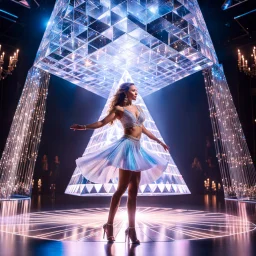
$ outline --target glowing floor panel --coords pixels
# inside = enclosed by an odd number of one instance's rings
[[[256,228],[254,224],[243,218],[222,213],[214,213],[202,211],[165,208],[155,208],[147,207],[147,208],[137,208],[137,224],[136,229],[138,237],[142,242],[173,241],[176,240],[194,240],[221,237],[234,235],[252,231]],[[68,241],[101,242],[106,240],[102,238],[103,234],[102,226],[106,221],[109,208],[88,208],[86,209],[60,210],[56,211],[40,212],[26,214],[2,218],[0,228],[1,232],[9,233],[22,236],[49,240]],[[124,232],[127,226],[127,214],[125,208],[120,208],[116,217],[114,230],[115,234],[116,242],[124,242],[125,237]]]

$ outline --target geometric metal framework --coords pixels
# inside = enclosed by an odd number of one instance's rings
[[[35,65],[51,73],[104,97],[108,98],[114,79],[119,80],[126,70],[131,75],[142,97],[150,94],[174,82],[212,65],[218,62],[211,39],[198,4],[196,0],[69,0],[57,0],[36,57]]]
[[[141,145],[151,151],[153,155],[157,155],[168,161],[168,166],[161,177],[151,184],[140,185],[138,193],[141,195],[163,195],[186,194],[191,194],[183,179],[169,152],[166,152],[160,145],[143,134],[142,135],[140,141]],[[65,193],[74,195],[85,196],[97,195],[106,196],[111,195],[116,191],[118,179],[111,179],[107,184],[97,184],[85,179],[78,168],[76,168],[66,189]],[[120,122],[116,121],[113,125],[107,125],[94,131],[83,155],[84,156],[90,153],[97,152],[99,148],[103,148],[108,145],[117,140],[123,136],[123,128]],[[159,139],[163,141],[162,137],[141,96],[139,94],[135,103],[142,108],[145,115],[145,120],[144,124],[147,128],[150,131]],[[107,114],[112,97],[115,93],[121,83],[126,82],[133,82],[131,77],[126,71],[119,83],[115,83],[111,91],[108,99],[100,117],[99,120],[103,119]]]

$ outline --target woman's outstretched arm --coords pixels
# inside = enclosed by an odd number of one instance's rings
[[[70,129],[77,130],[95,129],[96,129],[100,128],[112,121],[116,119],[117,117],[116,113],[116,109],[115,109],[110,113],[103,119],[94,123],[86,125],[73,124],[70,128]]]
[[[155,135],[153,135],[150,131],[146,129],[144,125],[142,125],[142,133],[144,133],[146,135],[151,139],[157,142],[158,143],[167,151],[169,150],[169,146],[168,146],[157,138],[156,139]]]

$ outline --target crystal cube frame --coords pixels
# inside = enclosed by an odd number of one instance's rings
[[[71,1],[60,0],[56,3],[47,28],[37,54],[35,62],[36,66],[108,99],[114,80],[119,81],[126,70],[131,75],[142,97],[150,94],[176,81],[212,65],[213,63],[217,63],[217,59],[212,42],[199,7],[197,1],[187,0],[136,0],[75,0]]]

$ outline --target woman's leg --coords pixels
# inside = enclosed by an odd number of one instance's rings
[[[126,190],[129,184],[133,173],[130,171],[119,169],[119,177],[118,186],[116,192],[113,194],[110,205],[110,209],[108,219],[108,224],[113,224],[114,218],[116,213],[122,196]],[[110,232],[111,233],[114,231]],[[113,234],[108,234],[111,235]]]
[[[128,188],[128,197],[127,201],[128,215],[129,227],[135,227],[135,219],[136,209],[137,195],[139,187],[139,185],[141,177],[141,172],[133,172],[130,181]]]

